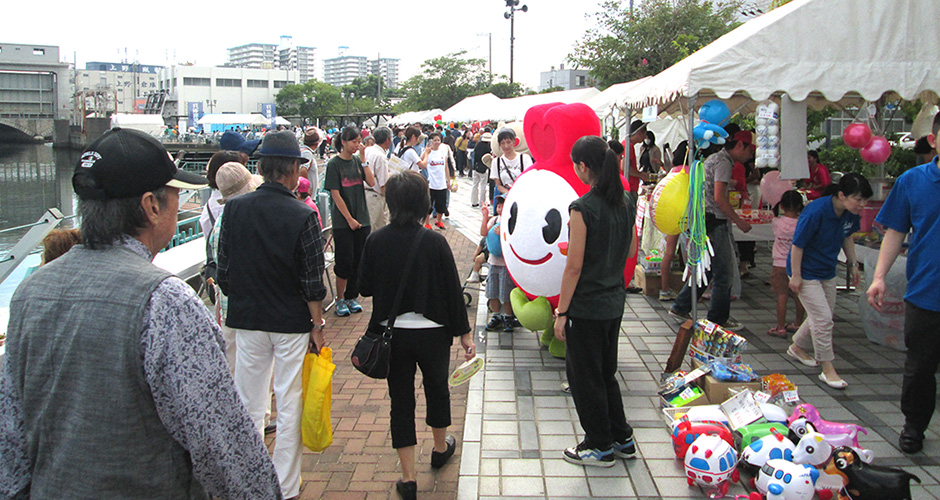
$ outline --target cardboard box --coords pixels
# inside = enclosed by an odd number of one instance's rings
[[[643,293],[648,296],[657,297],[660,290],[661,278],[659,271],[646,270],[641,264],[637,264],[634,275],[633,284],[643,289]],[[669,283],[673,290],[680,291],[682,284],[682,271],[671,271]]]
[[[720,404],[732,396],[731,390],[734,389],[735,393],[745,389],[749,389],[753,392],[758,392],[761,388],[761,382],[759,379],[752,382],[723,382],[719,381],[710,375],[705,375],[697,380],[704,392],[708,400],[714,404]]]

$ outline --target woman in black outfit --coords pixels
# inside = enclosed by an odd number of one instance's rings
[[[432,429],[434,447],[430,458],[432,467],[441,468],[455,452],[456,439],[445,432],[451,421],[448,379],[450,354],[453,337],[459,337],[467,360],[474,356],[475,349],[456,265],[449,245],[443,235],[425,229],[420,225],[430,208],[428,182],[415,171],[406,171],[389,178],[385,188],[391,223],[369,235],[364,247],[360,268],[360,290],[363,296],[373,296],[373,310],[369,327],[376,328],[387,323],[401,279],[408,280],[397,314],[391,348],[390,371],[387,379],[391,403],[390,420],[392,443],[400,458],[402,474],[395,487],[405,500],[416,498],[415,449],[417,442],[415,430],[415,380],[416,366],[421,368],[427,406],[426,422]],[[425,233],[415,256],[415,262],[409,275],[402,276],[405,261],[415,239],[421,232]]]

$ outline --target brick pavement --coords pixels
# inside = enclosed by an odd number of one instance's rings
[[[301,499],[348,500],[382,500],[399,498],[394,485],[400,474],[397,453],[392,449],[389,427],[389,402],[385,380],[374,380],[362,375],[350,365],[349,355],[359,336],[365,331],[371,309],[371,299],[362,299],[363,313],[339,319],[332,311],[326,313],[327,326],[326,335],[327,345],[333,349],[336,367],[333,382],[332,417],[334,429],[334,443],[321,454],[305,450],[302,461],[302,476]],[[431,470],[429,463],[433,441],[430,430],[424,423],[426,409],[419,371],[416,382],[417,399],[416,426],[418,441],[416,465],[419,494],[422,499],[441,500],[456,498],[457,484],[462,446],[463,426],[467,400],[467,384],[451,390],[452,424],[448,431],[458,438],[457,450],[450,463],[438,471]],[[449,221],[445,221],[446,227],[442,232],[449,242],[462,277],[468,275],[475,244]],[[456,340],[453,349],[452,368],[464,360]],[[468,309],[472,325],[476,316],[477,300]],[[265,440],[271,450],[276,433]]]

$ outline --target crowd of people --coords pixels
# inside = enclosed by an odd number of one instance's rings
[[[280,499],[298,497],[301,483],[301,374],[304,356],[326,346],[324,227],[333,233],[337,317],[364,312],[358,297],[371,297],[370,329],[394,325],[388,383],[391,439],[402,469],[395,486],[402,499],[416,498],[415,375],[421,370],[433,445],[431,467],[443,468],[455,452],[447,377],[454,337],[468,361],[477,350],[462,293],[463,280],[442,229],[456,177],[472,177],[471,207],[481,209],[480,244],[474,257],[474,275],[488,262],[486,295],[492,316],[485,329],[510,331],[519,326],[508,299],[512,285],[498,243],[504,197],[533,159],[517,150],[519,139],[511,128],[378,128],[365,132],[351,125],[322,138],[319,131],[272,131],[256,142],[237,134],[209,161],[206,178],[179,170],[158,140],[132,130],[112,129],[88,147],[75,168],[73,183],[81,216],[81,230],[61,231],[46,239],[42,266],[22,283],[11,300],[8,342],[0,382],[0,498],[54,498],[69,490],[84,498],[149,498],[155,491],[172,498]],[[625,414],[616,375],[620,326],[628,287],[621,270],[639,246],[634,228],[637,189],[623,189],[621,175],[637,186],[689,161],[684,144],[665,154],[641,122],[634,122],[624,144],[586,135],[569,152],[575,175],[591,189],[569,205],[568,251],[555,316],[554,337],[567,343],[566,373],[585,439],[561,454],[570,463],[606,467],[635,456],[637,445]],[[777,297],[777,324],[768,334],[793,340],[785,354],[803,364],[820,368],[819,380],[837,390],[848,386],[835,370],[832,333],[837,255],[843,250],[854,280],[859,280],[852,236],[859,228],[859,212],[874,193],[864,176],[846,173],[833,185],[827,169],[811,159],[810,191],[823,191],[807,205],[798,191],[785,192],[776,208],[771,286]],[[875,310],[883,307],[886,275],[910,232],[905,338],[908,349],[902,392],[903,427],[899,444],[906,453],[919,452],[936,405],[938,293],[940,218],[940,170],[935,159],[900,176],[876,220],[888,228],[867,297]],[[746,233],[752,227],[731,208],[729,192],[752,184],[753,134],[732,129],[725,144],[705,153],[705,228],[714,251],[708,320],[734,331],[743,327],[730,316],[733,281],[739,273],[730,225]],[[185,282],[150,263],[175,232],[180,190],[208,186],[213,190],[200,221],[207,240],[207,273],[217,286],[211,311]],[[689,320],[694,291],[686,284],[673,300],[669,314],[682,321]],[[320,190],[330,194],[330,210],[321,214],[313,198]],[[939,154],[940,114],[928,139]],[[277,432],[273,456],[264,448],[264,433]],[[334,151],[321,174],[316,161],[325,149]],[[257,176],[245,168],[249,155],[260,157]],[[788,300],[795,299],[796,322],[786,322]],[[270,421],[272,396],[277,405],[276,420]],[[402,259],[421,262],[409,272]]]

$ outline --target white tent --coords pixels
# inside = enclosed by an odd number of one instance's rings
[[[471,122],[495,116],[491,113],[498,113],[503,100],[491,93],[487,93],[479,95],[468,97],[449,108],[443,112],[443,120],[449,122]]]
[[[651,77],[645,77],[637,80],[612,85],[603,91],[583,101],[587,105],[591,107],[598,115],[602,119],[610,114],[618,106],[618,101],[623,99],[629,91],[650,78]]]
[[[509,122],[523,120],[527,111],[532,107],[537,105],[558,102],[566,104],[579,102],[583,102],[601,92],[591,86],[587,88],[541,94],[527,95],[509,99],[503,99],[497,110],[499,115],[480,118],[486,118]]]
[[[716,97],[725,101],[733,111],[770,98],[781,100],[781,125],[790,129],[781,131],[781,164],[787,178],[805,177],[805,137],[800,138],[799,118],[807,107],[820,107],[829,103],[860,106],[886,97],[936,102],[940,84],[940,46],[936,32],[936,19],[940,19],[940,2],[933,0],[795,0],[746,23],[657,75],[631,89],[618,103],[635,111],[654,104],[661,114],[688,114],[688,109]],[[788,120],[787,112],[795,119]]]
[[[430,110],[407,112],[397,115],[393,119],[389,120],[389,125],[408,125],[416,123],[428,124],[432,124],[435,122],[434,117],[443,114],[443,110],[439,108],[435,108]]]
[[[795,0],[746,23],[631,90],[619,103],[635,110],[657,104],[660,111],[671,112],[688,109],[687,100],[696,99],[699,104],[715,96],[727,101],[733,110],[742,101],[759,101],[786,93],[793,101],[805,101],[812,106],[833,102],[848,104],[877,100],[888,91],[908,100],[914,100],[929,91],[934,101],[940,85],[940,45],[936,32],[936,20],[940,18],[940,2],[932,0]]]
[[[217,113],[215,114],[206,114],[196,122],[201,125],[208,125],[219,124],[223,125],[232,124],[265,125],[270,124],[270,119],[261,114],[254,113],[248,114],[233,114],[225,113],[223,114]]]
[[[133,129],[141,131],[155,137],[162,135],[166,127],[166,125],[161,115],[149,114],[125,114],[119,113],[111,116],[111,126]]]

